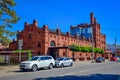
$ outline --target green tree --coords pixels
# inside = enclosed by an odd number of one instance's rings
[[[70,47],[70,50],[74,52],[80,52],[81,50],[82,49],[78,46],[74,44],[73,43]]]
[[[70,50],[74,52],[92,52],[92,47],[90,46],[78,46],[74,44],[73,44],[71,45],[70,46]],[[95,48],[93,49],[94,53],[98,53],[103,54],[105,52],[101,49],[99,48]]]
[[[90,52],[90,51],[89,47],[83,46],[79,47],[81,48],[81,52]]]
[[[13,11],[13,7],[17,4],[13,1],[15,0],[0,0],[0,42],[4,44],[10,42],[10,39],[9,38],[15,35],[16,32],[11,31],[10,29],[14,27],[12,25],[17,23],[20,18],[21,17],[18,17],[15,11],[14,9]]]
[[[94,48],[94,52],[96,53],[100,53],[103,54],[104,52],[102,49],[98,48]]]

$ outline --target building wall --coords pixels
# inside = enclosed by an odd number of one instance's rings
[[[92,39],[92,29],[93,31],[94,45],[96,48],[100,48],[105,51],[106,49],[106,36],[100,32],[100,27],[101,29],[99,22],[98,24],[95,17],[94,19],[94,14],[92,13],[90,13],[90,24],[84,23],[80,24],[76,26],[71,26],[70,30],[71,32],[71,34],[76,35],[76,34],[81,35],[78,37],[85,37],[85,39]]]
[[[33,50],[32,55],[49,55],[51,51],[50,52],[50,47],[53,46],[53,42],[55,47],[59,47],[70,46],[72,44],[74,44],[80,46],[92,46],[91,41],[91,39],[89,38],[86,39],[85,37],[79,37],[79,35],[78,34],[74,35],[71,35],[69,32],[63,33],[59,30],[61,29],[52,30],[51,31],[47,25],[43,25],[42,28],[38,27],[38,23],[37,20],[34,20],[32,24],[28,24],[26,21],[24,25],[24,31],[23,29],[20,33],[18,30],[17,38],[16,42],[14,39],[13,41],[10,45],[10,50],[14,50],[18,49],[18,40],[22,39],[23,40],[23,44],[22,49],[27,50]],[[96,23],[96,20],[92,18],[94,18],[93,14],[92,13],[92,17],[89,17],[93,20],[91,20],[91,24],[90,25],[86,24],[81,26],[86,27],[90,27],[92,24],[94,28],[92,29],[94,30],[93,34],[94,32],[95,47],[101,48],[105,50],[106,43],[105,41],[105,37],[106,39],[105,35],[101,34],[100,31],[100,25]],[[67,53],[67,56],[73,58],[73,57],[79,59],[81,57],[88,58],[86,57],[91,57],[91,54],[86,53],[86,54],[79,52],[74,53],[68,49],[64,48],[60,48],[59,50],[58,48],[56,52],[59,54],[57,54],[58,58],[60,56],[66,56]],[[71,27],[71,29],[73,28],[75,27]],[[78,26],[80,26],[79,24]],[[92,22],[93,21],[95,22]]]

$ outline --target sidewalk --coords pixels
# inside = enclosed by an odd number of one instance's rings
[[[12,74],[14,74],[14,72],[19,71],[19,65],[3,65],[1,66],[0,64],[0,77],[6,76]]]

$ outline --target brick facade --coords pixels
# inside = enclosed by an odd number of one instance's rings
[[[73,57],[77,59],[79,59],[81,57],[86,57],[87,60],[87,57],[91,57],[91,53],[87,54],[88,53],[84,54],[80,52],[75,53],[77,54],[73,54],[73,52],[69,50],[69,46],[72,44],[75,44],[81,46],[92,46],[91,41],[90,39],[86,39],[83,37],[84,38],[79,38],[77,34],[75,35],[71,35],[69,32],[63,33],[59,30],[61,29],[52,30],[51,31],[47,25],[43,25],[43,27],[38,27],[38,23],[37,20],[34,20],[32,24],[28,24],[26,21],[24,25],[24,31],[23,29],[20,33],[19,30],[17,36],[17,41],[13,40],[13,41],[10,45],[10,50],[14,50],[18,49],[18,40],[22,39],[23,40],[23,44],[22,49],[26,50],[30,49],[28,50],[33,50],[35,51],[31,54],[34,55],[52,55],[54,58],[62,56],[67,56],[73,58]],[[105,52],[106,48],[106,36],[100,33],[100,24],[96,23],[96,19],[94,17],[92,12],[90,15],[91,23],[88,25],[92,25],[94,30],[94,34],[95,46],[96,47],[103,49]]]

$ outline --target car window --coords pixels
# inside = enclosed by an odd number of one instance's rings
[[[40,57],[40,60],[45,60],[45,57]]]
[[[34,56],[36,57],[32,57],[29,61],[35,61],[40,57]]]
[[[57,61],[61,61],[65,59],[63,58],[57,58]]]
[[[65,58],[65,60],[71,60],[69,58]]]
[[[45,60],[53,59],[51,57],[47,56],[46,55]]]

